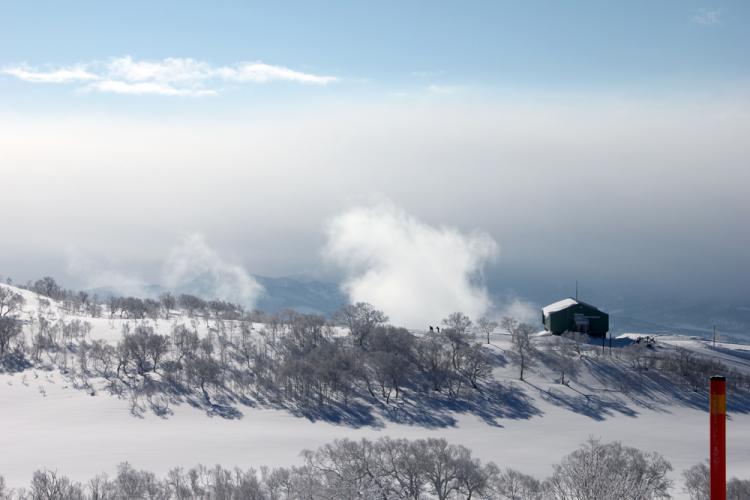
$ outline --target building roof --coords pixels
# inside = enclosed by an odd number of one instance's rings
[[[548,305],[542,308],[543,316],[546,319],[550,313],[551,313],[563,310],[575,305],[582,305],[596,310],[602,312],[597,307],[582,301],[572,298],[567,298]]]
[[[578,301],[572,298],[567,298],[545,306],[542,310],[544,318],[547,318],[550,313],[555,312],[562,310],[579,303]]]

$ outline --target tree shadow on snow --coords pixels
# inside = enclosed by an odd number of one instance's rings
[[[10,374],[19,373],[33,367],[32,362],[31,364],[24,354],[16,352],[8,352],[1,356],[0,357],[0,373],[5,373]]]
[[[513,385],[507,386],[495,381],[480,384],[479,389],[469,389],[463,392],[460,397],[455,397],[443,392],[416,393],[394,403],[391,410],[381,414],[390,422],[436,428],[456,426],[457,422],[455,414],[469,414],[479,417],[489,425],[497,427],[503,427],[497,421],[501,419],[527,419],[543,414],[522,389]]]
[[[584,366],[602,386],[600,387],[577,381],[576,383],[588,392],[587,397],[593,397],[615,408],[628,404],[653,411],[670,412],[676,405],[698,410],[708,411],[709,406],[708,395],[708,382],[703,390],[694,388],[654,369],[637,371],[620,360],[611,360],[603,361],[584,358],[583,362]],[[750,413],[750,393],[734,391],[729,394],[727,400],[728,411],[743,413]]]
[[[632,417],[636,417],[638,413],[628,406],[625,402],[621,401],[616,398],[603,397],[593,394],[585,394],[568,385],[549,386],[546,390],[531,383],[526,382],[531,386],[538,390],[540,397],[545,401],[552,404],[587,417],[597,421],[602,421],[609,417],[619,414]]]

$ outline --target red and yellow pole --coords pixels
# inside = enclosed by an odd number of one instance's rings
[[[710,382],[710,500],[726,500],[726,379],[722,376],[712,376]]]

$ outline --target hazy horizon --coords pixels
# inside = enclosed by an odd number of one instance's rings
[[[43,20],[24,4],[7,8],[10,29],[0,33],[0,142],[4,217],[0,273],[22,281],[49,274],[75,289],[133,281],[164,283],[185,278],[186,268],[170,275],[168,262],[196,234],[204,244],[190,260],[221,275],[307,276],[343,284],[351,299],[402,303],[407,295],[415,308],[455,306],[479,313],[498,296],[538,297],[541,290],[572,295],[576,279],[591,293],[630,297],[641,295],[745,303],[750,290],[748,166],[750,154],[745,136],[750,127],[747,4],[736,1],[714,6],[693,2],[637,3],[572,10],[552,3],[541,9],[495,2],[476,8],[381,5],[379,9],[332,4],[326,9],[295,4],[306,16],[289,16],[281,9],[246,4],[229,13],[190,4],[174,10],[164,3],[138,22],[138,37],[119,28],[111,11],[95,6],[75,17],[56,5]],[[160,24],[158,15],[203,22],[198,38]],[[120,16],[131,20],[139,5],[116,7]],[[258,292],[249,281],[239,293],[251,302]]]

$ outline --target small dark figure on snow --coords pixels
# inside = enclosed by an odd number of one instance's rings
[[[432,327],[430,324],[429,329],[429,331],[432,332],[434,331],[433,325]]]
[[[436,328],[437,333],[440,333],[440,328],[438,325]]]

